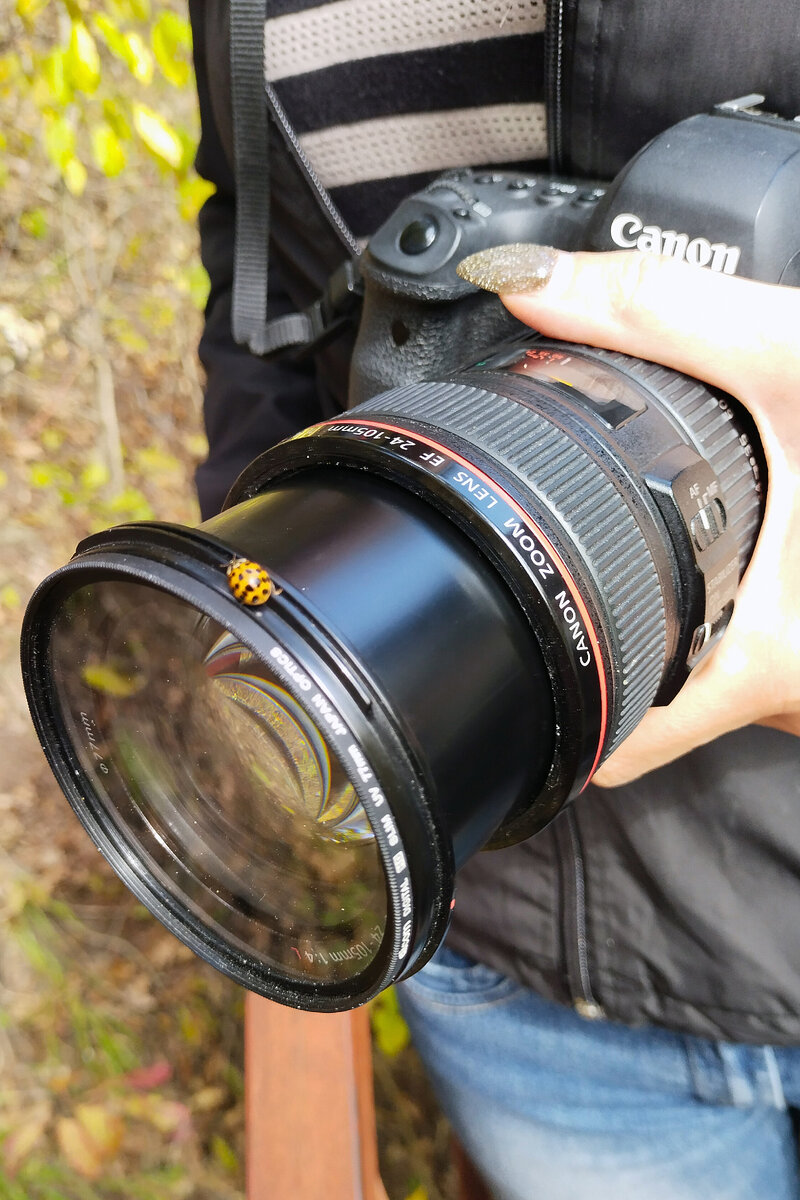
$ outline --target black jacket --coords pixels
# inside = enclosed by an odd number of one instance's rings
[[[605,792],[591,787],[541,835],[519,846],[472,859],[460,876],[450,942],[456,948],[503,971],[550,998],[575,1005],[585,1014],[636,1023],[651,1022],[702,1035],[749,1042],[800,1043],[800,742],[786,734],[754,727],[730,735],[627,787]],[[800,12],[794,0],[704,0],[656,5],[630,0],[551,0],[551,29],[558,39],[547,88],[551,144],[559,170],[609,179],[652,135],[714,102],[762,91],[784,116],[800,113]],[[192,0],[191,9],[203,130],[197,166],[219,189],[200,214],[203,257],[212,285],[200,354],[209,374],[205,411],[211,454],[197,475],[204,514],[216,511],[235,476],[259,451],[346,403],[347,344],[337,344],[317,366],[262,362],[233,343],[230,328],[234,210],[227,6],[224,0]],[[303,307],[313,300],[343,254],[277,136],[273,140],[271,312]]]

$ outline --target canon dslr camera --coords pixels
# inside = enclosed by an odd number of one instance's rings
[[[443,937],[453,900],[455,871],[473,852],[526,838],[548,823],[654,704],[667,703],[725,628],[758,531],[763,501],[761,454],[745,412],[715,389],[660,366],[591,348],[544,340],[510,319],[500,302],[457,278],[456,262],[483,247],[520,241],[596,249],[630,247],[776,283],[800,283],[800,125],[762,112],[751,96],[680,123],[645,148],[611,185],[491,171],[450,173],[404,203],[371,241],[360,263],[365,301],[352,367],[352,410],[279,445],[252,464],[237,483],[223,513],[194,530],[147,521],[93,535],[35,592],[23,632],[23,668],[33,719],[59,784],[97,845],[138,898],[195,951],[248,988],[297,1007],[333,1011],[358,1005],[427,961]]]

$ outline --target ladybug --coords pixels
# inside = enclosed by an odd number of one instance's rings
[[[259,606],[265,604],[273,593],[279,591],[274,586],[267,571],[256,562],[240,557],[234,559],[227,568],[228,586],[237,600],[249,606]]]

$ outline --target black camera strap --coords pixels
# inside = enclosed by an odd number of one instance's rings
[[[264,53],[267,0],[230,0],[230,42],[236,193],[236,220],[232,328],[235,341],[262,357],[293,347],[311,349],[335,334],[351,315],[361,295],[356,262],[347,260],[333,276],[324,295],[306,310],[267,321],[268,269],[270,210],[269,117],[275,121],[327,221],[332,224],[345,249],[356,258],[360,250],[356,240],[313,171],[272,88],[266,83]]]

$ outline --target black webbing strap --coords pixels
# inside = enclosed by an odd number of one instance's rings
[[[236,189],[236,226],[235,239],[232,328],[235,342],[248,345],[255,354],[264,354],[266,350],[267,284],[269,217],[268,121],[264,93],[264,37],[267,0],[230,0],[230,44]]]
[[[230,32],[236,195],[236,210],[232,326],[234,340],[261,357],[291,347],[314,348],[336,332],[357,308],[361,288],[354,262],[344,262],[329,281],[325,294],[305,311],[267,320],[270,175],[269,168],[269,123],[264,54],[267,0],[231,0]],[[357,252],[357,244],[345,228],[351,248]]]

